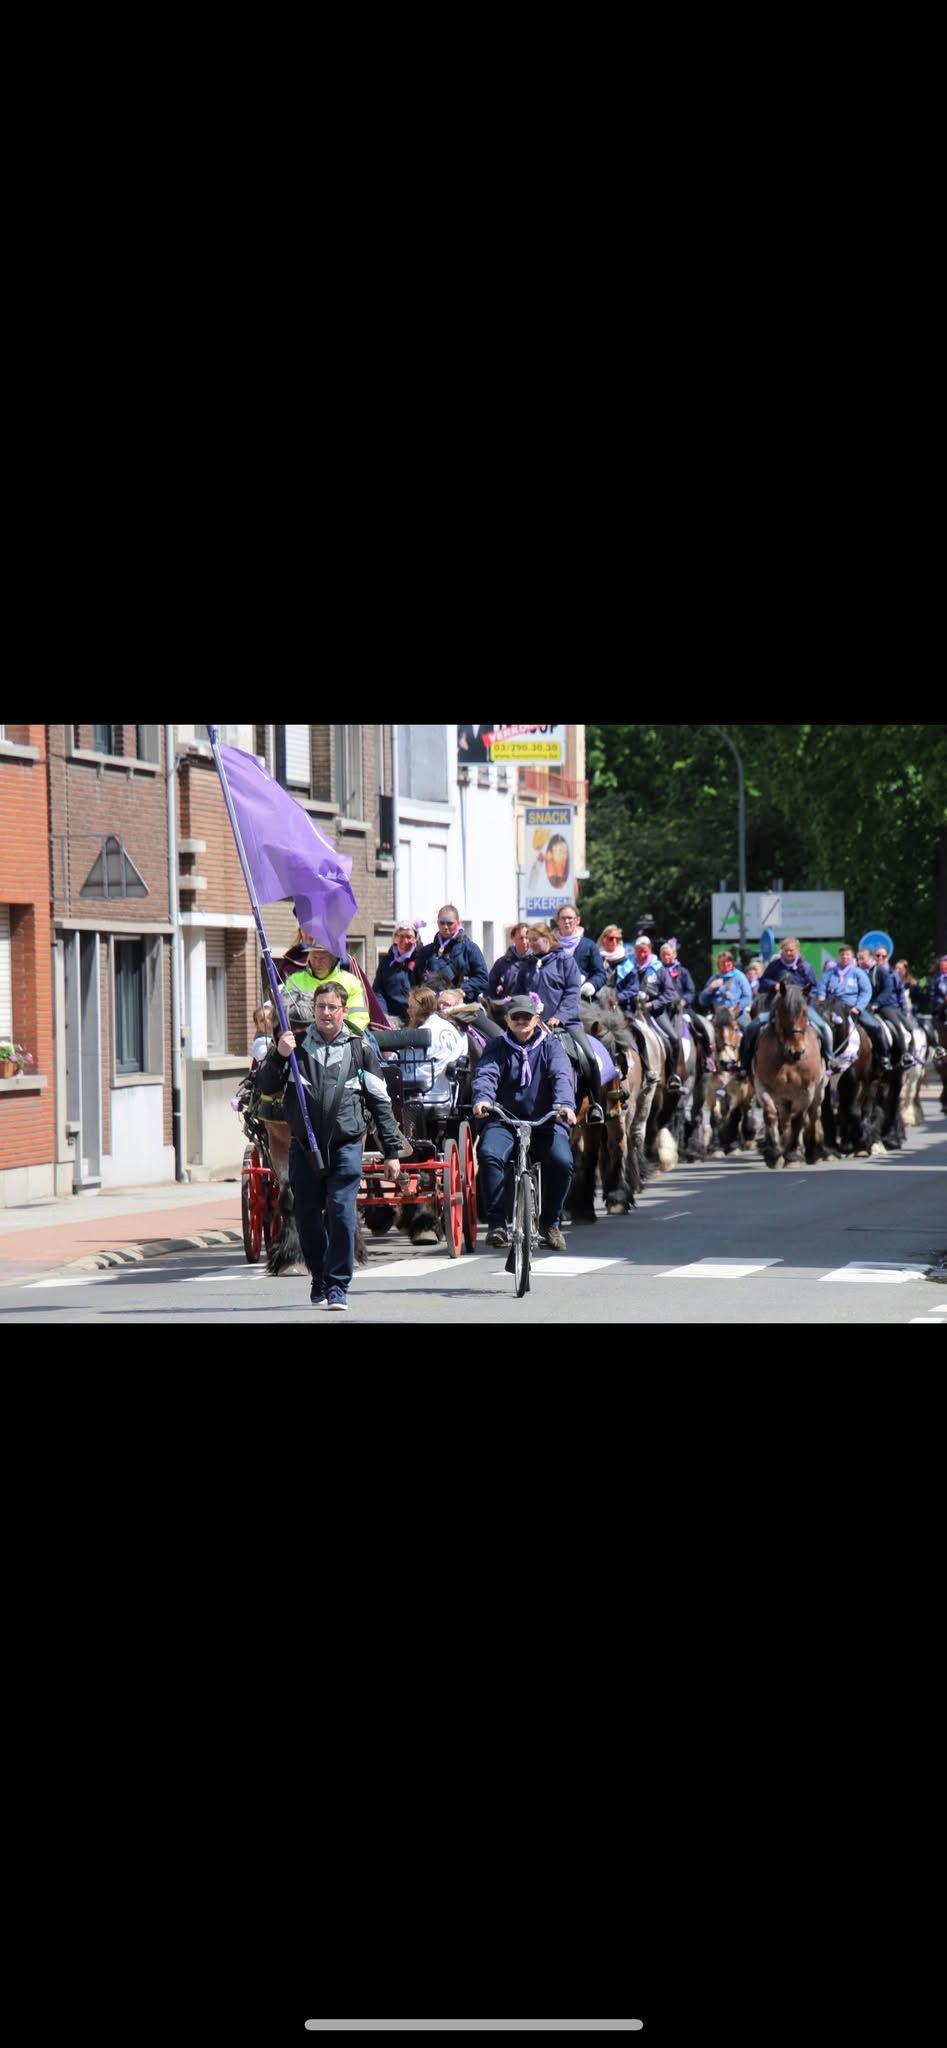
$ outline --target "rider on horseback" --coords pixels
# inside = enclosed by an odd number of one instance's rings
[[[618,1003],[626,1022],[634,1037],[642,1064],[642,1081],[645,1088],[656,1085],[657,1076],[650,1068],[650,1050],[647,1038],[635,1013],[635,1008],[640,988],[637,968],[633,957],[624,946],[620,927],[613,923],[605,927],[596,942],[607,971],[607,985],[614,990]]]
[[[745,1027],[750,1015],[752,992],[750,983],[742,971],[735,966],[733,954],[726,949],[717,955],[717,972],[706,983],[700,994],[700,1003],[706,1009],[712,1010],[724,1004],[732,1009],[741,1026]]]
[[[671,1094],[679,1093],[683,1084],[676,1070],[681,1049],[672,1006],[678,1001],[678,991],[665,966],[653,956],[650,939],[642,933],[635,941],[635,960],[641,993],[648,1008],[649,1020],[660,1037],[667,1041],[665,1090]]]
[[[875,951],[875,964],[869,975],[874,1000],[872,1006],[878,1015],[887,1021],[895,1042],[901,1046],[900,1066],[905,1069],[913,1068],[917,1063],[911,1045],[910,1029],[903,1019],[908,1019],[910,1014],[901,977],[888,965],[888,949],[880,945]]]
[[[929,987],[930,1013],[934,1026],[947,1017],[947,952],[939,958],[939,972],[930,978]]]
[[[677,939],[672,936],[665,940],[660,947],[660,958],[672,981],[681,1000],[683,1011],[692,1026],[696,1044],[703,1049],[705,1070],[716,1073],[712,1033],[706,1019],[699,1013],[693,979],[677,955]]]
[[[780,950],[766,967],[759,983],[760,992],[764,995],[775,994],[783,980],[805,989],[809,995],[815,992],[816,978],[810,963],[801,955],[798,939],[788,936],[781,943]],[[749,1021],[741,1042],[738,1072],[742,1079],[748,1078],[759,1033],[770,1018],[767,1009]],[[810,999],[808,1006],[808,1018],[818,1034],[824,1058],[830,1074],[838,1071],[838,1062],[833,1052],[831,1032],[826,1022],[814,1008]]]
[[[817,984],[817,997],[833,997],[847,1009],[854,1018],[861,1022],[871,1039],[876,1060],[881,1071],[888,1074],[891,1070],[891,1062],[883,1032],[878,1018],[869,1010],[872,994],[871,982],[865,970],[856,963],[853,949],[848,942],[841,942],[838,947],[837,964],[827,966]]]

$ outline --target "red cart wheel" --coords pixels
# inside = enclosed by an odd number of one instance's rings
[[[464,1199],[460,1155],[457,1144],[452,1138],[445,1142],[443,1157],[445,1170],[441,1177],[442,1200],[444,1207],[444,1220],[445,1242],[448,1253],[453,1258],[460,1257],[464,1243]]]
[[[461,1123],[458,1135],[458,1143],[463,1181],[463,1232],[465,1249],[470,1253],[475,1249],[477,1241],[477,1204],[476,1163],[472,1135],[469,1123],[465,1120]]]
[[[266,1247],[268,1251],[279,1238],[282,1227],[282,1215],[280,1207],[280,1192],[279,1185],[275,1172],[270,1168],[263,1182],[263,1234]]]
[[[246,1259],[251,1263],[258,1261],[261,1250],[263,1231],[263,1211],[259,1167],[259,1156],[256,1146],[251,1144],[245,1150],[242,1173],[241,1201],[243,1240]]]

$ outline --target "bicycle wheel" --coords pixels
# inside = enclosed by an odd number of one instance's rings
[[[529,1289],[533,1236],[533,1187],[531,1174],[527,1171],[520,1174],[515,1191],[513,1229],[513,1268],[517,1298],[522,1298]]]

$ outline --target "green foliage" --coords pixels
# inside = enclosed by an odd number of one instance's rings
[[[942,940],[946,906],[935,901],[936,854],[947,820],[947,727],[899,726],[732,725],[726,728],[743,759],[746,785],[747,889],[766,888],[779,876],[787,889],[844,889],[848,935],[855,943],[865,929],[880,924],[922,975]],[[710,898],[723,879],[735,890],[738,874],[737,766],[725,741],[709,726],[588,726],[588,881],[582,896],[583,924],[593,938],[612,917],[633,937],[636,919],[650,914],[657,922],[654,942],[673,930],[685,961],[698,976],[711,965]]]

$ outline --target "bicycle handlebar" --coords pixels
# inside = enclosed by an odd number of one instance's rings
[[[533,1129],[540,1127],[546,1123],[559,1117],[561,1109],[557,1108],[538,1119],[518,1119],[508,1116],[499,1104],[494,1103],[489,1106],[488,1114],[496,1114],[505,1122],[515,1129],[522,1127]],[[571,1105],[561,1105],[563,1109]]]

